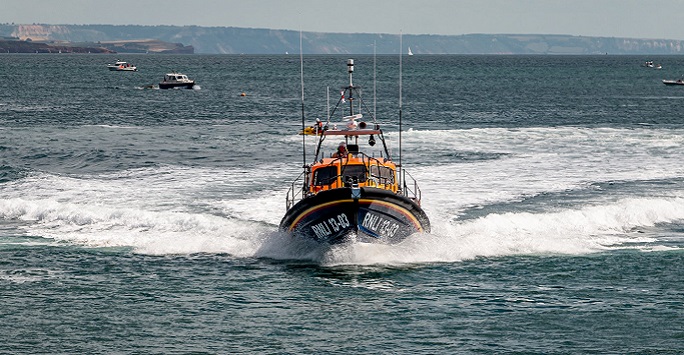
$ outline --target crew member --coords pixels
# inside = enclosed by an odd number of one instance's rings
[[[337,150],[333,155],[334,158],[339,158],[346,157],[348,154],[347,148],[345,142],[341,142],[339,145]]]

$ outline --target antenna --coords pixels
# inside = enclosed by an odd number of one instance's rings
[[[399,164],[398,168],[400,173],[399,174],[399,184],[400,188],[403,188],[402,169],[402,68],[402,61],[403,45],[402,41],[403,35],[400,30],[399,41],[400,48],[399,53]]]
[[[353,89],[354,89],[352,80],[354,68],[354,60],[352,59],[348,59],[347,61],[347,65],[349,77],[349,95],[350,111],[349,115],[351,116],[354,115],[353,96]]]
[[[300,56],[300,70],[301,92],[301,108],[302,128],[302,132],[304,132],[305,126],[305,121],[304,98],[304,83],[303,62],[302,35],[302,31],[300,30],[299,42]],[[306,134],[302,134],[302,141],[303,163],[303,167],[307,166],[306,165]]]
[[[377,63],[376,56],[376,42],[374,39],[373,54],[373,60],[374,58],[373,65],[373,95],[374,99],[373,104],[373,117],[374,123],[376,120],[376,112],[377,100],[376,79],[376,65],[377,67],[376,61]]]

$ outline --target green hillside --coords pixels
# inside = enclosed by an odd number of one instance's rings
[[[287,30],[255,29],[230,27],[107,25],[82,25],[0,24],[0,36],[26,38],[36,41],[63,41],[85,43],[132,41],[139,43],[143,40],[157,40],[180,46],[179,53],[189,53],[193,47],[195,53],[222,54],[279,54],[299,52],[299,32]],[[684,41],[663,39],[647,39],[591,37],[560,35],[472,34],[456,36],[426,35],[416,35],[404,34],[403,47],[411,47],[414,54],[628,54],[682,54],[684,50]],[[308,54],[372,54],[374,42],[379,54],[391,54],[399,52],[399,39],[397,34],[340,33],[325,33],[303,32],[303,51]]]

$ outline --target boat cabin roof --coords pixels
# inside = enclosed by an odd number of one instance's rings
[[[392,161],[388,159],[384,158],[374,158],[364,157],[358,156],[350,152],[348,155],[341,158],[339,157],[329,157],[323,158],[311,166],[313,170],[321,167],[335,165],[349,166],[352,165],[362,165],[366,166],[375,165],[396,168],[396,164]]]
[[[323,132],[323,135],[330,136],[353,136],[372,135],[376,135],[382,132],[378,129],[346,129],[338,130],[334,129],[330,129]]]
[[[374,135],[379,135],[381,132],[379,125],[373,123],[371,128],[366,122],[356,122],[364,117],[362,114],[354,114],[356,115],[347,116],[343,117],[343,121],[347,122],[342,129],[338,129],[334,125],[332,129],[326,129],[322,134],[326,136],[351,136]]]
[[[169,73],[167,74],[166,74],[164,79],[167,80],[188,80],[188,76],[180,73]]]

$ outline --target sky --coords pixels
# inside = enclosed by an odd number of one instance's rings
[[[475,33],[498,34],[558,34],[586,36],[673,39],[684,40],[684,27],[681,22],[684,11],[684,0],[398,0],[136,0],[0,0],[0,23],[31,24],[82,24],[210,26],[283,29],[319,32],[458,35]]]

